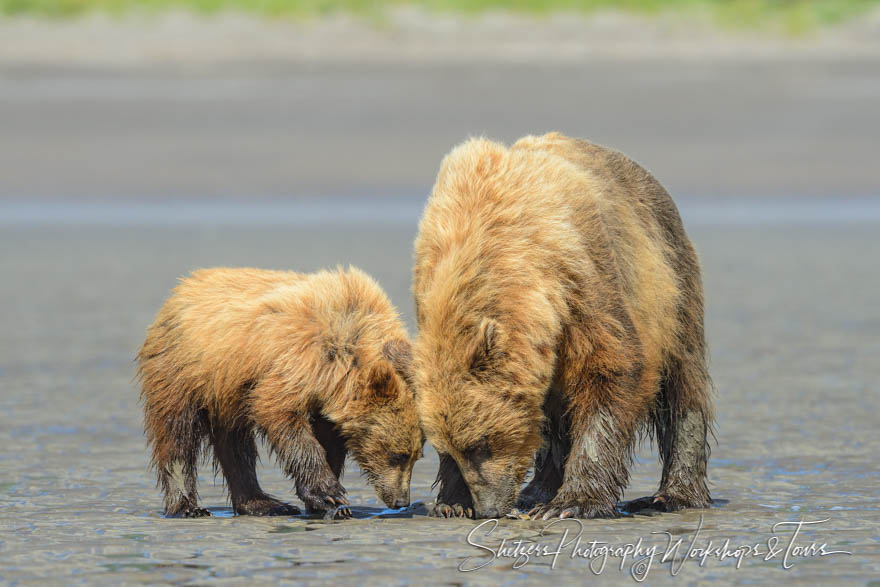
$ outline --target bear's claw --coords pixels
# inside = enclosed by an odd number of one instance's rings
[[[345,495],[345,489],[334,479],[332,482],[325,485],[306,489],[300,491],[300,497],[305,504],[306,508],[309,513],[318,512],[326,512],[328,517],[330,512],[344,516],[341,510],[348,511],[350,516],[350,511],[347,506],[351,505]]]
[[[325,520],[340,519],[345,519],[352,518],[353,515],[349,507],[345,506],[341,506],[326,510],[323,517]]]
[[[429,516],[434,517],[442,517],[447,518],[460,517],[474,518],[474,512],[472,507],[465,507],[458,503],[450,505],[443,503],[436,503],[433,509],[429,512]]]
[[[549,520],[557,517],[561,519],[572,518],[588,519],[601,518],[613,518],[620,517],[614,506],[596,503],[585,503],[575,504],[560,502],[552,502],[549,504],[538,505],[527,513],[530,519],[536,519]]]

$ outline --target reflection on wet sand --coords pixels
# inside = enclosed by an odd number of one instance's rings
[[[37,581],[100,583],[242,581],[274,583],[281,579],[377,583],[408,581],[495,583],[512,579],[549,577],[560,582],[583,581],[591,571],[585,561],[561,557],[554,568],[540,559],[515,571],[506,559],[464,576],[458,569],[462,561],[483,554],[465,541],[476,522],[464,519],[440,520],[426,517],[423,504],[402,512],[387,512],[350,461],[344,478],[355,520],[232,517],[221,484],[213,484],[209,465],[201,469],[202,502],[215,515],[202,520],[163,520],[160,497],[149,469],[131,361],[156,308],[180,275],[198,267],[225,265],[310,270],[352,262],[378,277],[413,329],[409,282],[414,224],[409,221],[377,227],[350,222],[333,225],[189,224],[165,227],[153,223],[114,225],[5,224],[0,233],[0,301],[7,310],[0,333],[0,532],[0,582]],[[841,584],[865,583],[880,575],[880,475],[876,466],[880,324],[880,264],[869,252],[877,248],[880,231],[875,220],[787,222],[701,222],[692,214],[688,228],[705,265],[707,324],[717,396],[718,428],[708,473],[716,506],[707,510],[584,522],[584,536],[611,544],[665,544],[665,533],[692,538],[703,516],[699,539],[735,544],[766,543],[778,521],[830,520],[801,531],[803,542],[818,542],[853,555],[805,559],[784,572],[777,560],[708,560],[704,567],[688,562],[674,578],[667,563],[650,568],[650,583],[715,580],[757,583],[772,579]],[[646,445],[639,453],[626,499],[650,495],[660,474],[654,451]],[[439,460],[429,448],[413,474],[412,499],[428,505]],[[536,539],[547,524],[539,521],[501,520],[491,539]],[[292,485],[265,454],[259,477],[269,493],[293,500]],[[610,580],[628,580],[629,567],[607,566],[601,574]]]

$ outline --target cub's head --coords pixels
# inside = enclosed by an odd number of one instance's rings
[[[422,455],[424,439],[416,411],[412,388],[410,384],[411,354],[410,342],[402,340],[394,340],[384,344],[381,355],[358,371],[352,409],[358,413],[351,421],[347,435],[347,447],[383,502],[392,509],[408,506],[410,502],[410,481],[414,464]]]
[[[526,374],[502,326],[493,320],[486,319],[478,328],[468,344],[455,343],[462,348],[443,347],[448,343],[420,339],[415,352],[414,379],[417,391],[417,408],[426,437],[440,454],[453,458],[472,494],[475,517],[502,517],[513,508],[525,476],[542,441],[541,434],[542,417],[540,393],[533,379]]]

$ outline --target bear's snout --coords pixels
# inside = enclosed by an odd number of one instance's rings
[[[396,509],[406,507],[410,505],[410,491],[408,479],[398,481],[389,484],[379,483],[376,486],[377,494],[385,505],[389,508]]]
[[[517,494],[516,489],[519,485],[514,478],[510,477],[501,480],[495,484],[479,486],[475,485],[470,487],[471,496],[473,497],[475,518],[499,518],[504,516],[513,508]]]
[[[388,507],[396,509],[406,507],[410,505],[409,488],[408,482],[407,484],[398,488],[386,502]]]
[[[410,506],[409,489],[405,488],[406,489],[400,489],[381,496],[383,501],[388,508],[397,509]]]
[[[501,517],[499,504],[491,494],[488,498],[484,496],[480,498],[474,498],[474,513],[476,518],[497,518]]]

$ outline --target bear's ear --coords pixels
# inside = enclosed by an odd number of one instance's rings
[[[368,374],[364,394],[364,399],[370,402],[383,403],[388,403],[395,399],[397,392],[397,386],[394,380],[394,370],[392,366],[389,362],[380,360],[373,365]]]
[[[469,354],[470,359],[469,366],[471,372],[477,374],[488,371],[492,364],[494,359],[500,356],[501,352],[501,343],[503,334],[501,326],[494,320],[486,317],[481,323],[478,329],[477,336]]]
[[[412,386],[413,382],[412,371],[412,349],[410,341],[399,339],[387,341],[383,347],[383,355],[391,364],[398,375],[406,381],[408,385]]]

